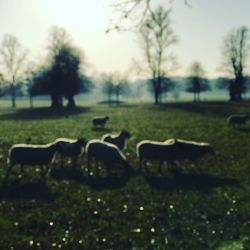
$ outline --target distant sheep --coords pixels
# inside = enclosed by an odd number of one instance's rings
[[[170,167],[176,167],[175,161],[182,160],[186,160],[195,161],[201,159],[205,155],[210,153],[214,153],[213,148],[207,143],[200,143],[191,141],[187,141],[178,139],[177,140],[173,139],[169,139],[168,141],[162,142],[153,141],[145,140],[137,144],[137,152],[140,162],[140,166],[145,165],[145,168],[148,160],[154,160],[159,161],[159,169],[161,172],[161,166],[163,162],[167,162]]]
[[[26,165],[40,165],[41,169],[41,174],[44,178],[49,168],[49,165],[53,162],[56,152],[58,152],[59,148],[57,143],[52,143],[50,144],[43,145],[21,144],[15,144],[9,149],[8,156],[7,167],[7,171],[5,179],[7,179],[8,176],[13,166],[19,164],[21,167],[22,172],[23,170],[23,166]]]
[[[58,138],[55,142],[59,147],[59,153],[61,157],[62,158],[66,157],[70,157],[72,159],[72,163],[73,167],[76,167],[77,158],[82,154],[84,150],[84,146],[86,145],[86,140],[82,138],[76,139]]]
[[[245,124],[247,120],[248,118],[249,120],[249,116],[247,115],[230,115],[227,119],[228,124],[230,125],[241,124]]]
[[[107,169],[108,174],[110,174],[110,171],[112,167],[123,167],[127,173],[129,171],[130,167],[125,157],[118,147],[110,143],[99,140],[92,140],[87,143],[86,148],[86,155],[88,163],[88,168],[94,160],[98,172],[98,163],[100,162],[104,163]]]
[[[108,142],[115,145],[120,149],[122,150],[124,148],[125,144],[125,142],[126,138],[130,138],[130,133],[128,131],[124,130],[122,130],[119,134],[115,135],[113,135],[107,134],[102,137],[102,140],[106,142]]]
[[[93,127],[95,127],[99,126],[104,127],[106,123],[109,119],[109,117],[107,116],[103,117],[94,117],[92,120]]]

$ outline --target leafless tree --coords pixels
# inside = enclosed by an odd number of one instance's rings
[[[9,34],[4,36],[1,45],[0,49],[0,53],[2,61],[2,63],[5,69],[5,75],[6,79],[10,82],[11,86],[12,106],[12,107],[16,107],[16,91],[15,86],[16,82],[20,76],[21,74],[21,70],[24,65],[24,62],[27,56],[27,50],[22,49],[22,48],[18,40],[15,36]]]
[[[162,79],[166,76],[172,65],[174,57],[170,50],[171,46],[177,42],[177,38],[171,26],[170,16],[171,10],[166,10],[162,7],[158,7],[155,11],[150,12],[144,21],[139,31],[139,37],[141,41],[142,45],[142,49],[144,57],[147,63],[147,72],[149,73],[150,81],[152,85],[152,89],[154,93],[155,104],[157,104],[161,101],[160,97],[162,89]]]
[[[232,101],[242,101],[242,94],[245,88],[244,83],[245,79],[244,78],[244,69],[245,71],[248,56],[249,46],[249,34],[248,36],[249,31],[247,27],[243,26],[236,29],[231,30],[225,38],[223,42],[223,59],[224,57],[223,69],[229,73],[230,75],[234,77],[234,81],[230,81],[229,89],[230,99]]]
[[[69,46],[71,43],[71,37],[67,31],[62,27],[56,26],[52,26],[49,31],[48,44],[49,56],[53,58],[56,54],[58,54],[61,49],[65,46]]]

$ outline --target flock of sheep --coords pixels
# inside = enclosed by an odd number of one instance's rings
[[[59,138],[52,143],[44,145],[20,144],[15,144],[9,149],[7,165],[7,170],[5,179],[7,179],[14,165],[20,165],[22,171],[24,172],[23,165],[39,165],[41,168],[41,174],[44,179],[47,172],[56,155],[60,155],[61,163],[66,156],[71,158],[73,167],[76,167],[77,160],[85,150],[86,159],[87,159],[88,172],[90,172],[90,168],[95,167],[97,172],[101,165],[105,166],[109,175],[111,173],[111,169],[116,167],[123,168],[128,172],[132,169],[122,151],[125,145],[126,139],[130,138],[130,133],[124,130],[122,130],[119,134],[113,135],[107,134],[103,136],[101,140],[94,139],[87,142],[84,138],[75,139]],[[161,167],[164,162],[167,162],[170,170],[173,171],[177,169],[176,161],[181,160],[188,160],[193,161],[198,160],[207,154],[215,154],[212,146],[207,143],[201,143],[177,139],[170,139],[163,142],[146,140],[141,141],[137,144],[136,148],[140,169],[145,168],[147,171],[147,161],[158,161],[159,165],[159,172],[161,172]],[[237,124],[244,124],[249,117],[248,115],[230,115],[227,120],[230,125]],[[102,127],[102,129],[110,118],[106,116],[104,117],[94,117],[92,123],[94,128]]]
[[[43,145],[21,144],[15,144],[10,148],[8,153],[7,170],[5,179],[7,179],[14,165],[20,165],[22,171],[24,171],[23,166],[26,165],[39,165],[41,168],[41,175],[44,179],[48,171],[56,156],[60,156],[61,162],[66,157],[71,157],[73,166],[76,167],[77,159],[85,152],[89,174],[91,168],[95,166],[97,174],[100,166],[105,166],[109,175],[112,168],[123,168],[127,173],[131,171],[131,167],[122,151],[125,145],[126,139],[130,138],[130,133],[124,130],[123,130],[118,134],[114,135],[108,134],[104,135],[100,140],[94,139],[87,142],[86,140],[82,138],[73,140],[65,138],[59,138],[49,144]],[[139,142],[136,147],[137,154],[141,171],[144,167],[147,171],[147,161],[158,161],[159,165],[159,171],[161,171],[161,165],[166,161],[171,171],[176,169],[176,161],[181,160],[188,160],[195,161],[210,153],[214,153],[212,146],[207,143],[201,143],[176,139],[170,139],[163,142],[144,140]],[[93,127],[104,127],[109,118],[107,117],[96,117],[92,119]]]

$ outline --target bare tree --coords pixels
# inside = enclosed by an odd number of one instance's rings
[[[210,90],[209,83],[208,85],[208,81],[205,77],[205,71],[201,63],[196,61],[192,63],[189,69],[189,73],[190,75],[188,78],[187,82],[187,86],[186,90],[194,94],[194,102],[200,102],[200,93],[206,91]]]
[[[224,62],[223,66],[225,71],[227,71],[230,75],[230,77],[234,76],[234,80],[230,82],[229,88],[230,100],[233,101],[242,101],[242,94],[245,88],[244,83],[245,79],[244,78],[244,69],[246,68],[247,56],[248,58],[249,43],[248,28],[243,26],[236,29],[231,30],[225,38],[223,45],[223,52]]]
[[[171,22],[169,17],[171,10],[166,10],[162,7],[158,7],[155,11],[150,13],[145,20],[142,25],[139,31],[139,36],[142,43],[143,54],[146,60],[147,64],[147,71],[150,76],[150,81],[152,85],[152,89],[154,94],[155,104],[159,104],[161,100],[160,98],[163,88],[162,84],[163,77],[166,77],[168,72],[171,68],[174,57],[170,51],[170,47],[178,41],[171,27]]]
[[[49,56],[53,58],[53,57],[57,55],[63,47],[68,46],[71,44],[71,37],[67,31],[62,27],[56,26],[52,26],[49,31],[48,44]]]
[[[27,56],[27,50],[22,49],[22,48],[18,40],[15,36],[9,35],[5,35],[3,39],[1,44],[0,53],[3,65],[5,69],[6,80],[7,78],[11,85],[11,87],[12,107],[16,107],[16,92],[15,85],[17,80],[20,75],[21,69],[24,65],[24,62]]]

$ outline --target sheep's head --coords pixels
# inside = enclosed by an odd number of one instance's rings
[[[131,136],[129,132],[125,130],[123,130],[122,129],[121,134],[124,138],[130,138]]]
[[[77,143],[81,146],[82,146],[82,147],[86,145],[87,142],[86,139],[85,139],[81,137],[77,139]]]

